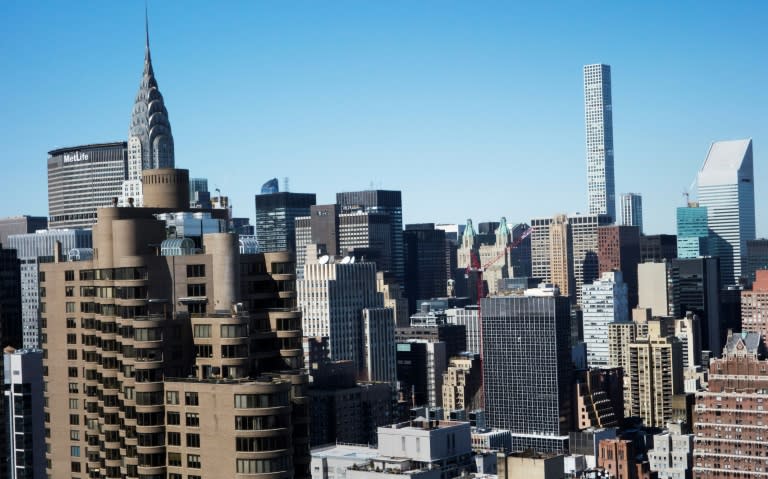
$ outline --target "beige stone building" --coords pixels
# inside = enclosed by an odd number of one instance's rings
[[[479,354],[465,353],[461,355],[450,358],[447,369],[443,376],[442,394],[443,398],[443,407],[447,412],[458,410],[470,410],[482,408],[483,404],[482,395],[482,380],[480,366]]]
[[[202,238],[167,238],[165,223],[154,218],[155,213],[185,211],[189,207],[187,173],[168,169],[143,172],[144,208],[101,208],[93,232],[93,258],[87,261],[47,263],[41,267],[41,286],[46,292],[41,304],[44,362],[47,475],[53,478],[153,478],[251,477],[288,478],[309,476],[308,411],[305,394],[307,376],[302,372],[301,315],[296,309],[294,259],[289,253],[241,254],[237,235],[226,233],[205,234]]]

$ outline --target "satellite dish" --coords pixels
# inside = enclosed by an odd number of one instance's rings
[[[354,264],[355,262],[355,258],[353,255],[350,259],[350,264]]]
[[[347,256],[342,259],[341,264],[349,264],[351,260],[349,256]]]
[[[318,264],[324,265],[322,264],[326,264],[330,261],[330,257],[327,255],[324,255],[318,259]]]

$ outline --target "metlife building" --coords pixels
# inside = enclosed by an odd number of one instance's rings
[[[90,228],[96,221],[97,208],[112,205],[113,198],[120,197],[122,190],[122,183],[127,177],[127,142],[115,142],[113,143],[95,144],[58,149],[49,152],[47,168],[48,174],[49,229],[64,228]]]

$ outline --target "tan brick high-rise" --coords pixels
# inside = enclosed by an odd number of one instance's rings
[[[153,208],[101,208],[93,232],[93,260],[43,264],[41,285],[46,292],[41,305],[44,358],[47,475],[52,478],[266,478],[309,478],[308,411],[305,395],[307,376],[299,371],[302,366],[301,317],[295,307],[294,258],[288,253],[240,254],[237,235],[226,233],[205,234],[202,239],[166,238],[165,222],[154,219],[153,213],[184,211],[189,201],[163,181],[163,191],[145,181],[144,197],[153,201]]]

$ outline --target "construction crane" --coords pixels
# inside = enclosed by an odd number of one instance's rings
[[[483,278],[483,272],[503,257],[516,248],[528,237],[532,234],[535,228],[531,227],[526,230],[516,239],[508,245],[495,257],[481,266],[479,255],[476,251],[472,251],[470,255],[470,262],[465,271],[465,278],[469,279],[470,275],[474,272],[476,279],[477,302],[478,312],[478,332],[480,336],[479,347],[480,345],[480,359],[482,364],[483,357],[482,334],[482,316],[481,299],[486,296],[486,290]]]

